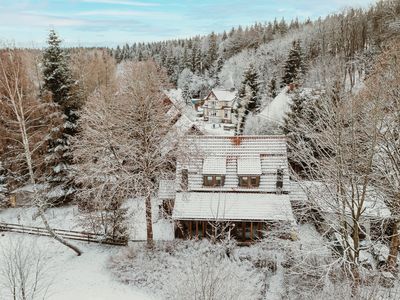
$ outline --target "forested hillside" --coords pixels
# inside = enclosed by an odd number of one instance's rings
[[[253,65],[258,74],[258,79],[260,87],[259,96],[264,99],[272,95],[275,87],[279,88],[288,82],[285,66],[290,59],[289,53],[294,41],[298,43],[297,47],[303,66],[303,74],[296,79],[302,81],[303,85],[314,87],[329,76],[328,66],[341,64],[352,87],[357,79],[370,69],[374,56],[381,51],[388,41],[399,33],[400,2],[396,1],[382,1],[366,10],[358,9],[349,9],[312,21],[287,20],[283,19],[264,23],[258,23],[246,28],[239,27],[233,28],[228,32],[212,33],[207,36],[199,36],[186,39],[149,43],[137,43],[122,45],[112,51],[117,62],[124,60],[144,60],[151,58],[166,68],[172,82],[180,88],[188,88],[191,96],[197,97],[213,86],[222,85],[227,88],[234,87],[239,89],[246,69]]]

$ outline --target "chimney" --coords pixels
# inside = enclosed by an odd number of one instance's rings
[[[277,169],[277,173],[276,186],[276,194],[280,194],[282,193],[283,185],[283,170],[281,167]]]
[[[241,143],[242,137],[238,136],[234,136],[236,137],[232,137],[231,140],[233,145],[239,146]]]

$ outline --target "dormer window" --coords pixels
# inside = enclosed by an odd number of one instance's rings
[[[259,187],[260,180],[260,176],[239,176],[239,186],[242,187],[252,188],[255,187]]]
[[[250,157],[248,158],[239,158],[237,161],[237,171],[239,178],[239,186],[247,188],[254,188],[259,187],[260,183],[260,177],[262,173],[261,168],[261,164],[260,157]]]
[[[226,158],[224,157],[209,157],[204,159],[203,164],[203,186],[212,187],[220,187],[224,185],[225,178],[226,172]]]
[[[203,186],[212,187],[220,187],[224,185],[225,177],[224,175],[204,175],[203,178]]]

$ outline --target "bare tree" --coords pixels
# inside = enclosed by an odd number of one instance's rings
[[[390,44],[386,50],[378,58],[374,69],[365,83],[365,87],[361,95],[368,102],[374,101],[380,104],[379,109],[376,113],[384,116],[381,120],[381,129],[378,136],[379,146],[379,152],[374,162],[374,166],[378,174],[378,178],[375,185],[386,194],[387,202],[392,214],[392,231],[390,253],[386,264],[391,271],[397,268],[398,247],[400,246],[400,240],[399,236],[400,232],[400,93],[398,88],[400,85],[400,71],[399,60],[400,42],[395,42]]]
[[[5,239],[0,243],[1,247],[0,268],[0,285],[13,300],[24,300],[45,299],[48,293],[51,283],[50,265],[44,251],[38,247],[33,243],[29,243],[26,239],[19,237],[12,237],[14,238]],[[1,295],[0,296],[6,296],[5,294]]]
[[[2,114],[2,124],[6,129],[9,134],[7,138],[20,146],[15,154],[15,158],[23,163],[26,168],[26,172],[28,176],[27,182],[32,185],[34,191],[32,204],[37,208],[38,214],[41,218],[46,228],[52,237],[61,243],[70,248],[80,256],[81,251],[75,246],[66,241],[55,233],[50,226],[47,220],[44,212],[47,204],[45,200],[41,197],[37,188],[38,175],[36,172],[35,160],[34,158],[38,150],[42,148],[44,142],[41,138],[40,132],[44,131],[47,126],[37,122],[40,117],[37,113],[41,106],[40,102],[36,97],[29,85],[29,80],[25,73],[23,62],[21,55],[17,50],[9,50],[1,54],[0,59],[0,106],[5,109],[6,114]]]
[[[377,177],[373,167],[378,151],[378,139],[383,115],[379,109],[381,104],[376,101],[370,101],[366,104],[362,96],[353,96],[345,92],[342,81],[336,81],[333,86],[328,84],[326,93],[318,104],[318,109],[312,108],[312,117],[303,118],[297,125],[299,130],[303,133],[303,140],[293,143],[289,140],[292,158],[304,166],[306,175],[310,181],[305,188],[318,207],[330,211],[333,219],[324,223],[338,236],[343,249],[340,262],[344,271],[353,279],[355,290],[359,287],[361,281],[360,272],[360,266],[361,236],[366,234],[361,224],[366,213],[368,195]]]
[[[147,243],[149,247],[153,247],[152,212],[152,197],[156,195],[159,179],[172,175],[174,171],[174,161],[173,148],[166,146],[171,144],[165,140],[176,138],[171,132],[171,124],[162,101],[165,97],[162,90],[167,86],[165,73],[153,62],[149,61],[141,63],[130,63],[125,65],[120,86],[116,92],[104,89],[98,91],[89,98],[88,102],[81,115],[81,132],[75,142],[75,155],[77,159],[79,183],[82,187],[79,197],[81,202],[100,202],[102,208],[116,201],[120,205],[130,198],[139,198],[144,200],[146,212]]]

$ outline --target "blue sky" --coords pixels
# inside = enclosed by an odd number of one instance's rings
[[[152,41],[170,39],[210,33],[212,31],[221,32],[237,25],[249,25],[257,21],[262,22],[284,17],[288,20],[297,17],[301,19],[309,18],[314,19],[350,6],[360,7],[366,7],[377,0],[213,0],[136,0],[0,0],[0,41],[8,43],[14,43],[18,46],[39,47],[43,46],[49,29],[55,29],[61,36],[67,46],[114,46],[125,42]]]

